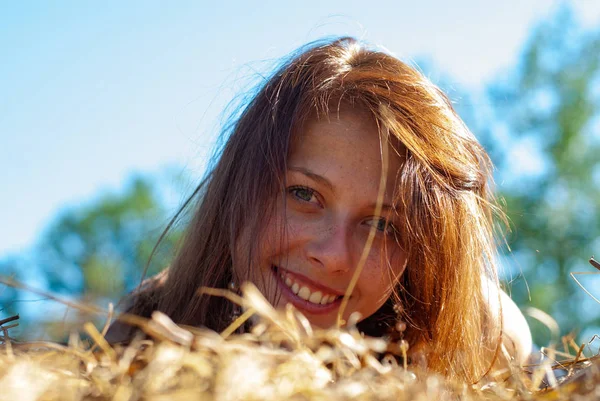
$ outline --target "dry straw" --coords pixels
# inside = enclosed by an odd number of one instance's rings
[[[378,400],[547,400],[600,398],[600,372],[597,358],[584,356],[584,346],[579,346],[572,340],[564,339],[564,351],[543,348],[541,363],[520,369],[500,372],[474,386],[450,381],[413,365],[406,366],[406,343],[389,343],[385,339],[363,337],[355,327],[356,317],[350,317],[347,327],[324,330],[312,328],[305,317],[291,306],[283,311],[274,310],[253,285],[244,285],[242,297],[219,290],[203,290],[218,296],[225,296],[241,305],[247,311],[223,333],[195,328],[177,326],[165,315],[155,311],[150,320],[132,316],[119,317],[141,328],[140,334],[127,345],[110,346],[104,339],[107,325],[100,332],[92,324],[85,324],[84,329],[92,342],[86,344],[77,336],[71,336],[68,346],[48,342],[20,343],[11,340],[4,325],[0,360],[0,400],[117,400]],[[233,334],[248,317],[253,319],[253,330],[246,334]],[[81,309],[98,312],[82,305],[72,305]]]

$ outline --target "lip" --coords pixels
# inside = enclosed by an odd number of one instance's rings
[[[300,275],[288,271],[277,266],[273,265],[272,271],[281,289],[281,294],[298,309],[314,314],[327,314],[339,308],[342,299],[343,293],[318,284]],[[321,290],[326,293],[341,296],[337,300],[331,303],[323,305],[317,305],[301,298],[292,291],[283,281],[279,273],[280,271],[298,278],[298,281],[304,282],[308,284],[312,287]]]

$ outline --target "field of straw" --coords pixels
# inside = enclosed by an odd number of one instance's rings
[[[600,400],[600,360],[593,356],[588,343],[580,347],[571,340],[560,350],[542,350],[543,358],[539,364],[499,373],[493,378],[474,385],[453,382],[411,366],[404,366],[393,355],[401,356],[406,352],[405,344],[386,343],[384,339],[364,338],[350,323],[345,330],[313,330],[304,317],[292,309],[281,312],[275,311],[254,287],[245,286],[243,299],[232,294],[221,294],[244,306],[246,311],[226,332],[220,333],[175,325],[166,315],[156,312],[150,320],[125,315],[123,319],[140,327],[145,333],[126,346],[110,346],[103,337],[107,327],[100,331],[89,323],[83,326],[89,340],[82,341],[78,335],[72,335],[68,345],[45,342],[19,343],[10,339],[9,333],[12,322],[0,322],[3,335],[0,347],[0,400],[32,401],[37,400],[223,400],[489,400]],[[257,320],[250,334],[233,334],[237,326],[253,314]]]

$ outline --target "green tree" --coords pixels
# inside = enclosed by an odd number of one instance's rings
[[[85,294],[89,297],[113,299],[132,289],[138,284],[156,243],[169,221],[170,217],[150,179],[135,176],[131,181],[124,193],[103,195],[86,206],[69,209],[60,215],[44,234],[37,251],[39,259],[49,284],[49,288],[55,292]],[[173,251],[180,234],[179,230],[173,230],[163,239],[161,251],[150,265],[148,273],[152,274],[165,267],[168,259],[160,256],[169,255]]]
[[[165,206],[165,197],[169,195],[169,191],[184,192],[176,188],[178,181],[172,174],[167,173],[166,184],[160,182],[160,176],[150,178],[137,175],[131,178],[123,191],[101,195],[86,204],[66,209],[58,215],[43,234],[31,254],[7,261],[0,267],[3,275],[11,275],[18,280],[31,286],[81,302],[95,304],[105,308],[109,302],[115,303],[139,284],[144,270],[148,264],[147,276],[153,274],[167,266],[171,259],[181,235],[181,230],[177,225],[164,237],[148,265],[153,250],[176,209],[170,210]],[[20,338],[39,338],[44,334],[52,340],[64,340],[72,326],[76,327],[86,320],[103,321],[102,317],[82,316],[76,311],[70,311],[68,319],[64,317],[65,307],[38,303],[39,308],[25,303],[40,297],[10,288],[2,288],[0,294],[3,307],[2,315],[21,313]]]
[[[507,263],[522,271],[529,285],[528,290],[523,280],[516,281],[512,288],[514,298],[522,305],[532,305],[550,313],[558,322],[564,334],[573,329],[600,325],[600,309],[569,277],[569,272],[593,270],[586,260],[595,253],[600,254],[600,139],[599,131],[600,64],[600,31],[582,30],[569,9],[563,8],[550,20],[539,25],[525,45],[520,63],[514,71],[492,85],[489,94],[497,123],[488,125],[487,134],[494,138],[496,151],[503,150],[495,161],[500,170],[499,180],[514,230],[509,240],[512,252],[507,254]],[[534,324],[534,338],[542,345],[548,338],[546,330]],[[593,292],[594,277],[585,280]],[[527,163],[535,167],[527,172]]]
[[[0,286],[0,319],[18,314],[18,310],[15,301],[18,297],[17,289],[6,286]],[[19,277],[18,272],[19,262],[16,258],[13,257],[0,261],[0,271],[2,275],[13,279]]]

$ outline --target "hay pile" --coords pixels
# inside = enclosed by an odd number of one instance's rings
[[[334,400],[517,400],[600,399],[600,364],[595,359],[583,358],[581,352],[558,365],[549,358],[525,372],[519,369],[500,373],[495,378],[474,386],[449,381],[413,366],[401,366],[393,356],[379,357],[386,353],[402,356],[406,351],[405,344],[390,344],[381,339],[363,338],[350,321],[347,330],[313,330],[304,317],[291,308],[283,312],[275,311],[254,287],[246,287],[243,299],[231,294],[226,295],[244,306],[247,311],[225,332],[220,334],[206,330],[177,326],[164,315],[156,312],[149,321],[126,315],[124,319],[141,327],[147,335],[135,338],[129,345],[111,347],[93,325],[87,323],[84,327],[92,342],[86,345],[74,334],[67,346],[50,343],[15,343],[8,339],[6,329],[0,356],[0,400],[118,400]],[[238,325],[252,315],[259,316],[250,334],[232,334]],[[558,380],[552,372],[561,367],[564,377]]]

